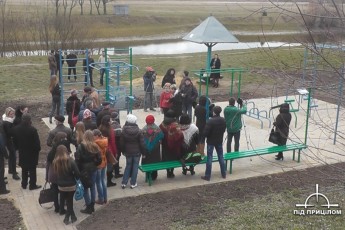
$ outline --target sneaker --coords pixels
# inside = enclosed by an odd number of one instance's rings
[[[152,108],[149,109],[152,111],[156,111],[156,109]]]
[[[123,183],[121,186],[122,189],[125,189],[126,187],[125,183],[124,185]]]
[[[107,183],[107,187],[111,187],[116,186],[116,183],[110,181]]]
[[[130,186],[131,189],[133,189],[138,186],[137,183],[135,184]]]

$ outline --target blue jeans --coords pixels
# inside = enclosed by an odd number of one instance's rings
[[[107,167],[103,167],[105,168],[99,169],[97,171],[96,182],[98,197],[99,201],[103,201],[107,200],[107,190],[106,175]]]
[[[211,177],[212,165],[213,151],[215,147],[218,157],[218,159],[221,171],[221,174],[224,178],[226,175],[226,171],[225,164],[223,156],[223,151],[222,144],[217,145],[213,145],[207,144],[207,158],[205,175],[209,180]]]
[[[84,200],[86,204],[86,205],[90,205],[90,204],[95,202],[96,192],[95,185],[97,173],[97,169],[94,173],[93,171],[91,177],[92,181],[92,185],[91,188],[85,188],[84,191]],[[91,200],[90,198],[89,189],[91,194]]]
[[[240,131],[239,131],[235,133],[232,133],[228,132],[227,145],[227,151],[228,153],[231,152],[231,146],[232,140],[234,137],[234,142],[235,142],[234,146],[234,150],[235,152],[239,151],[239,147],[240,135]]]
[[[58,101],[54,101],[52,98],[52,108],[50,113],[49,116],[51,119],[54,115],[56,109],[56,115],[60,114],[60,100]]]
[[[139,166],[140,156],[126,156],[126,165],[122,182],[122,184],[127,185],[130,174],[131,176],[130,183],[131,185],[135,185],[137,181],[138,168]]]

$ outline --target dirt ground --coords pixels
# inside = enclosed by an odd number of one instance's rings
[[[205,209],[199,210],[199,204],[207,202],[216,202],[221,203],[222,199],[233,198],[241,200],[254,196],[280,192],[293,187],[299,188],[317,183],[327,186],[330,182],[329,178],[317,178],[317,181],[311,180],[308,175],[313,174],[317,170],[322,169],[308,169],[302,172],[292,172],[269,176],[229,182],[206,186],[178,190],[122,199],[113,201],[95,214],[89,217],[78,226],[78,229],[112,229],[116,226],[117,229],[164,229],[175,220],[183,218],[192,223],[201,219],[205,221],[211,219],[219,214],[213,210],[212,213]],[[16,107],[24,103],[29,108],[29,112],[32,116],[33,126],[37,128],[41,142],[41,149],[38,167],[45,167],[46,156],[49,149],[46,145],[47,135],[49,131],[40,118],[47,117],[50,110],[50,95],[45,95],[40,98],[31,98],[24,102],[15,100],[0,103],[0,110],[2,114],[7,106]],[[286,95],[286,87],[291,87],[294,83],[294,79],[298,76],[291,73],[290,78],[286,79],[286,74],[278,73],[265,72],[265,70],[252,70],[254,73],[264,75],[268,78],[274,76],[275,83],[269,85],[263,83],[247,83],[241,87],[241,97],[245,99]],[[0,198],[0,210],[8,210],[0,212],[0,229],[15,229],[17,225],[19,216],[19,211],[13,207],[12,201]],[[230,80],[222,79],[219,88],[209,88],[209,95],[213,102],[228,100],[229,96]],[[134,108],[138,108],[141,104],[143,94],[141,78],[134,82],[133,92],[137,98]],[[319,92],[318,98],[328,101],[335,101],[334,97],[328,93]],[[337,173],[330,170],[326,165],[322,170],[329,170],[332,173]],[[157,90],[161,81],[161,76],[157,81]],[[194,83],[198,88],[198,84],[194,78]],[[343,168],[345,164],[342,164],[338,167]],[[177,80],[178,82],[182,79],[178,76]],[[196,197],[194,191],[199,191]],[[237,96],[237,89],[233,92]],[[184,197],[183,202],[180,197]]]

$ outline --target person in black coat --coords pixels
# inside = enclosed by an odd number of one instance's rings
[[[73,71],[73,75],[76,82],[77,77],[76,74],[76,65],[78,60],[77,59],[77,55],[75,53],[71,52],[66,56],[66,60],[68,67],[68,81],[70,81],[71,72]]]
[[[190,78],[186,78],[185,81],[184,86],[182,86],[181,93],[183,99],[182,104],[182,109],[183,113],[185,113],[189,115],[190,119],[192,119],[192,108],[194,103],[195,103],[198,96],[198,92],[196,88],[193,84]]]
[[[182,114],[182,105],[183,99],[182,95],[180,91],[177,91],[177,89],[176,85],[171,85],[170,88],[172,92],[173,96],[173,97],[170,98],[169,101],[171,104],[171,105],[170,109],[174,111],[175,115],[176,121],[179,121],[179,119]]]
[[[162,82],[161,87],[164,88],[164,86],[166,83],[170,83],[172,86],[172,84],[176,84],[175,77],[175,70],[174,68],[170,68],[170,70],[169,68],[162,80]]]
[[[220,73],[219,71],[221,67],[221,62],[218,56],[218,54],[215,54],[211,61],[210,66],[211,70],[215,72],[212,72],[210,78],[213,78],[213,87],[216,87],[216,89],[219,85]]]
[[[81,106],[81,102],[79,98],[78,97],[78,90],[74,89],[72,90],[71,91],[71,96],[67,98],[66,106],[66,110],[68,117],[68,123],[72,131],[74,129],[74,125],[72,121],[72,117],[74,116],[78,116],[80,109]]]
[[[156,79],[156,73],[152,67],[146,67],[146,71],[144,75],[143,74],[144,88],[145,93],[144,106],[144,111],[147,112],[147,109],[150,108],[150,110],[155,111],[155,110],[153,107],[153,100],[154,94],[153,96],[154,87],[154,83]]]
[[[23,189],[27,188],[28,181],[28,177],[30,177],[29,185],[30,183],[29,189],[32,190],[41,188],[42,187],[36,184],[37,180],[36,168],[38,163],[38,159],[39,153],[41,149],[39,136],[37,130],[32,126],[31,117],[28,113],[22,115],[22,122],[17,126],[13,128],[13,135],[14,143],[16,148],[19,152],[19,165],[22,169],[22,180],[21,184]]]
[[[281,104],[279,112],[280,112],[276,118],[275,122],[272,124],[275,126],[275,130],[277,133],[278,131],[280,135],[279,142],[279,146],[286,145],[289,133],[289,127],[291,120],[291,114],[289,110],[289,104],[287,103],[283,103],[285,104]],[[275,159],[278,160],[283,160],[283,152],[279,152]]]
[[[215,106],[213,109],[214,116],[206,122],[206,125],[204,131],[204,135],[207,140],[207,158],[205,175],[200,178],[207,181],[210,181],[212,168],[213,151],[215,147],[217,153],[221,171],[222,178],[226,179],[226,169],[224,160],[223,155],[223,139],[224,133],[226,129],[226,122],[224,118],[219,116],[222,110],[220,106]]]
[[[5,166],[5,157],[6,159],[8,158],[8,154],[6,149],[5,144],[2,127],[2,123],[0,120],[0,195],[7,194],[10,192],[10,191],[6,189],[6,186],[4,178]]]
[[[24,105],[21,105],[17,107],[15,111],[15,117],[13,121],[13,126],[16,126],[20,124],[22,120],[22,115],[28,112],[28,107]]]

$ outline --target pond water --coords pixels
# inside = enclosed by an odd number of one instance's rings
[[[134,55],[154,55],[175,54],[182,54],[203,52],[207,52],[207,46],[203,44],[200,44],[187,41],[182,41],[180,42],[175,42],[155,44],[151,44],[136,46],[132,46],[132,51]],[[229,50],[237,50],[259,48],[265,48],[272,47],[270,48],[282,47],[299,46],[302,44],[296,43],[270,42],[260,43],[262,42],[248,42],[244,43],[240,42],[238,43],[219,43],[212,47],[212,51]]]
[[[187,41],[178,41],[168,42],[162,43],[157,41],[157,42],[150,44],[129,46],[132,48],[132,55],[164,55],[187,54],[198,53],[203,52],[207,52],[207,46],[203,44],[200,44]],[[212,51],[231,50],[244,50],[258,48],[264,48],[291,47],[300,46],[300,43],[269,42],[262,43],[260,42],[241,42],[237,43],[219,43],[212,47]],[[20,56],[44,56],[48,55],[49,51],[45,50],[36,50],[32,51],[26,51],[6,52],[5,55],[7,57]],[[88,51],[95,55],[99,55],[102,49],[96,48]],[[128,52],[128,47],[115,47],[117,51],[117,49],[125,49],[122,51]],[[78,50],[77,53],[82,54],[86,50]],[[108,54],[113,55],[110,48]]]

